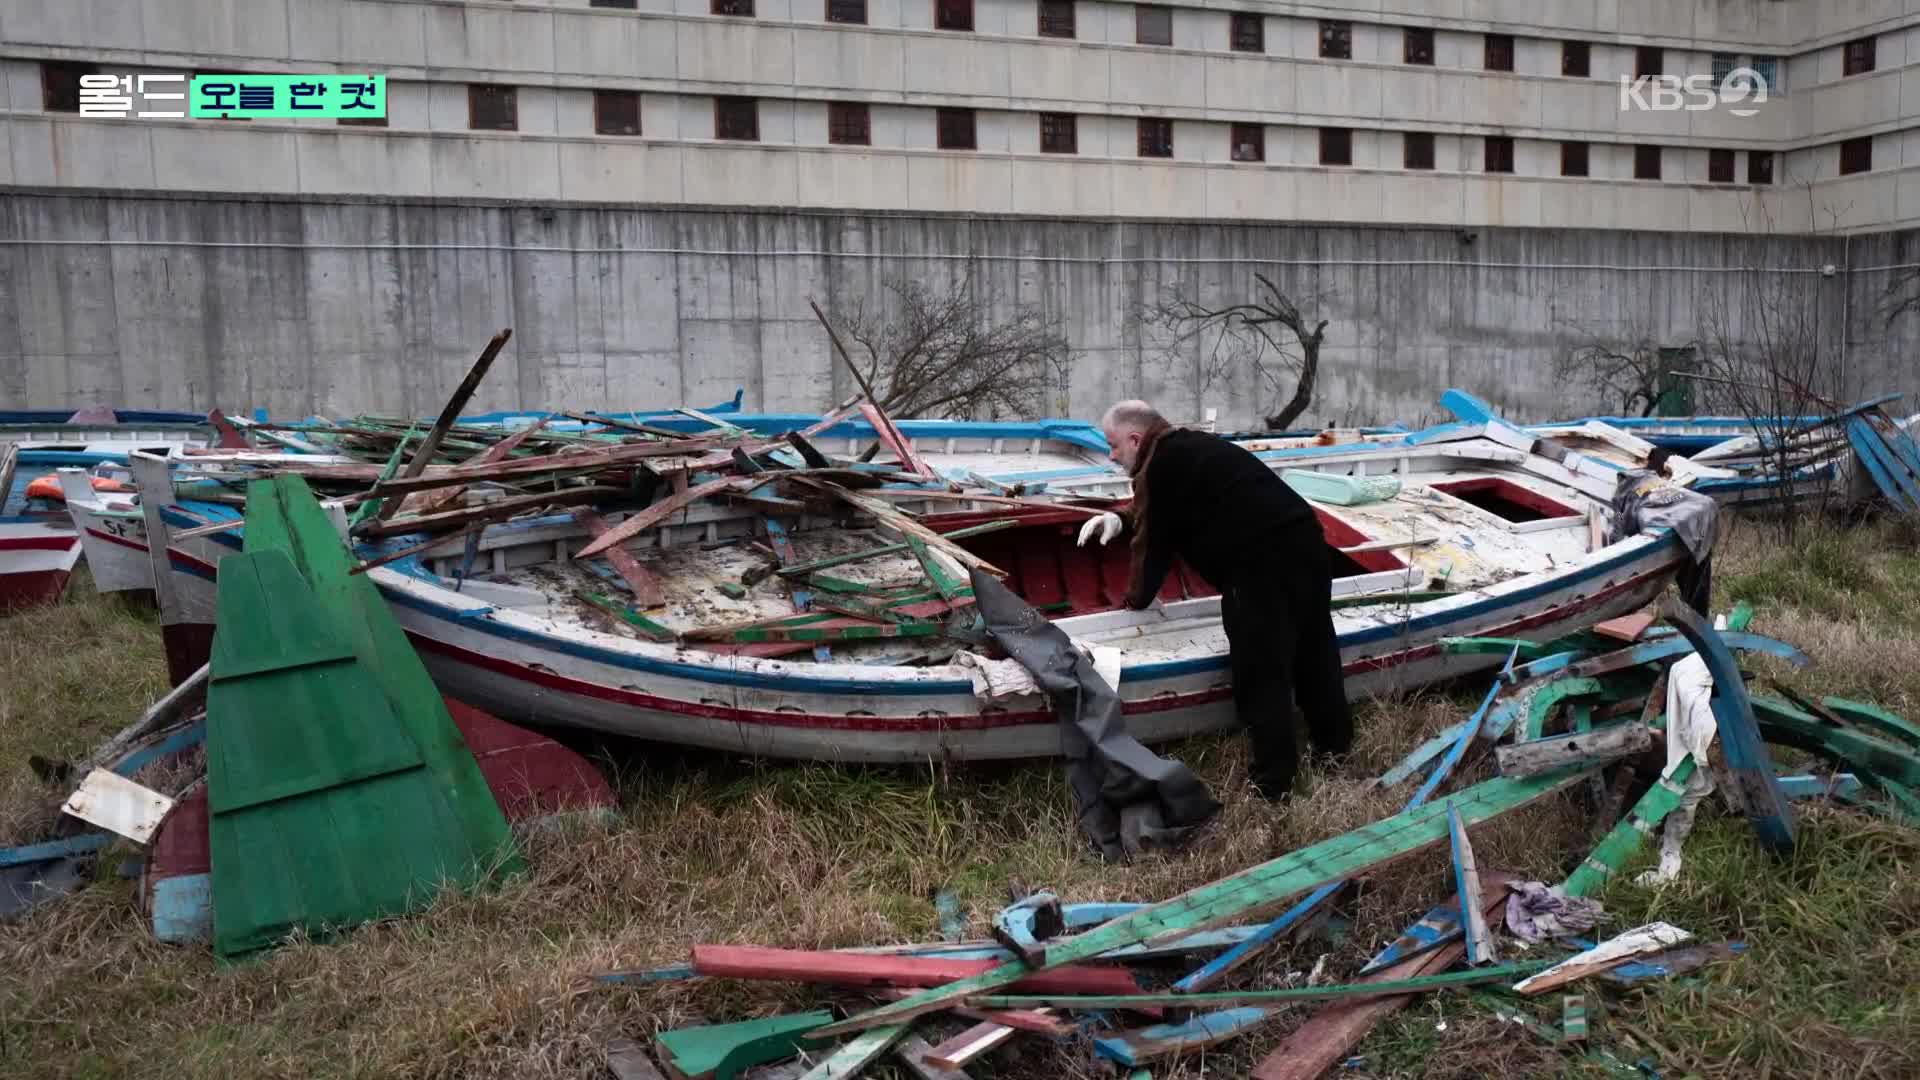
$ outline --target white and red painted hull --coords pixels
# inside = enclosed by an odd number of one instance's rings
[[[17,520],[0,522],[0,615],[57,602],[64,593],[82,552],[79,536],[70,523],[49,520]]]

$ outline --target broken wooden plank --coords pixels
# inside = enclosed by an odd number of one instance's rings
[[[1256,1066],[1251,1075],[1252,1080],[1314,1080],[1343,1059],[1379,1021],[1415,999],[1409,994],[1330,1005],[1317,1012]],[[1465,954],[1464,943],[1454,942],[1377,971],[1365,981],[1382,982],[1443,973]],[[1482,914],[1492,916],[1505,906],[1505,883],[1516,880],[1516,876],[1498,871],[1488,871],[1484,880],[1499,882]]]
[[[1431,951],[1461,938],[1462,934],[1458,899],[1450,898],[1428,912],[1405,930],[1369,961],[1358,973],[1363,976]]]
[[[1603,685],[1595,678],[1568,675],[1546,683],[1521,698],[1527,705],[1514,739],[1515,743],[1537,740],[1542,737],[1548,719],[1561,702],[1577,696],[1601,693]],[[1503,724],[1489,733],[1496,738],[1505,730]]]
[[[951,604],[967,586],[947,570],[929,548],[919,537],[910,534],[905,537],[905,542],[936,592]]]
[[[981,1007],[1022,1009],[1044,1007],[1075,1011],[1098,1009],[1135,1009],[1142,1006],[1175,1006],[1208,1007],[1344,1000],[1355,1000],[1418,993],[1506,981],[1554,966],[1555,960],[1530,960],[1465,971],[1390,980],[1364,980],[1347,984],[1312,985],[1279,989],[1256,989],[1199,993],[1158,992],[1127,995],[983,995],[969,1000]],[[1503,899],[1482,904],[1487,908]]]
[[[657,607],[665,603],[665,590],[658,577],[645,567],[631,552],[616,544],[605,551],[605,557],[634,593],[637,606],[641,608]],[[573,511],[573,519],[587,529],[591,537],[597,539],[612,530],[610,525],[593,509],[584,507]]]
[[[94,768],[62,805],[62,812],[142,844],[147,844],[174,803],[173,799],[104,768]]]
[[[1636,721],[1626,721],[1590,730],[1499,746],[1495,752],[1500,775],[1520,777],[1534,775],[1579,763],[1604,764],[1645,752],[1652,747],[1653,735],[1650,728]]]
[[[377,520],[364,526],[362,534],[371,540],[399,535],[433,532],[469,524],[501,521],[537,509],[597,502],[626,495],[625,489],[611,486],[567,487],[561,490],[508,497],[479,505],[431,514]]]
[[[937,480],[939,475],[915,453],[909,440],[894,425],[890,418],[874,403],[870,400],[861,403],[859,407],[881,441],[909,471],[930,480]]]
[[[676,640],[676,634],[669,628],[633,610],[627,605],[601,594],[578,589],[574,594],[584,601],[604,611],[636,629],[642,636],[657,642],[671,642]]]
[[[1145,1028],[1102,1035],[1094,1039],[1095,1049],[1101,1056],[1129,1067],[1158,1058],[1189,1052],[1238,1037],[1282,1011],[1282,1006],[1232,1008],[1198,1015],[1183,1022],[1153,1025]]]
[[[1569,876],[1561,889],[1563,895],[1574,897],[1586,896],[1598,888],[1627,862],[1666,817],[1680,804],[1688,782],[1699,765],[1689,753],[1684,756],[1662,775],[1636,804],[1625,819],[1621,820]]]
[[[693,948],[693,967],[698,974],[746,979],[788,981],[859,987],[938,987],[957,980],[963,981],[997,968],[994,961],[846,953],[751,946],[702,945]],[[1024,973],[1014,981],[1037,992],[1126,994],[1137,992],[1138,985],[1128,970],[1110,967],[1076,966],[1047,968]]]
[[[909,1033],[895,1046],[894,1055],[916,1080],[970,1080],[966,1073],[958,1069],[934,1065],[926,1059],[935,1049],[917,1035]]]
[[[1913,747],[1920,748],[1920,726],[1875,705],[1832,696],[1820,699],[1823,705],[1844,720],[1895,738]]]
[[[979,570],[1004,578],[1006,573],[902,512],[876,500],[854,492],[840,485],[795,473],[788,478],[826,492],[869,514],[884,527],[902,537],[915,536],[930,547],[940,550],[968,569]]]
[[[1574,663],[1566,669],[1569,677],[1594,677],[1679,657],[1694,651],[1696,647],[1689,638],[1683,634],[1652,637],[1633,646]],[[1792,645],[1754,633],[1725,631],[1718,634],[1725,649],[1735,651],[1762,652],[1779,657],[1795,668],[1805,668],[1812,660]],[[1670,606],[1663,601],[1661,612],[1668,622],[1673,622]]]
[[[440,414],[402,473],[403,478],[418,476],[433,459],[442,441],[478,388],[495,359],[512,335],[512,328],[504,328],[494,335],[443,407]],[[378,520],[387,520],[398,510],[401,500],[385,499],[376,515]]]
[[[910,1022],[868,1029],[848,1042],[803,1075],[802,1080],[846,1080],[859,1074],[908,1033]]]
[[[1214,927],[1326,884],[1432,846],[1447,838],[1446,812],[1430,804],[1279,857],[1049,946],[1046,962],[1048,968],[1101,955],[1123,947]],[[1030,974],[1026,965],[1016,961],[841,1021],[828,1034],[896,1022],[1020,980]],[[1568,770],[1527,780],[1493,779],[1458,793],[1453,800],[1464,822],[1475,824],[1518,809],[1579,781],[1585,770]]]
[[[1454,874],[1460,909],[1465,915],[1462,925],[1466,949],[1465,957],[1469,965],[1489,964],[1496,961],[1495,948],[1490,928],[1483,913],[1484,899],[1477,867],[1466,828],[1450,801],[1448,815]]]
[[[968,1062],[986,1053],[1011,1039],[1016,1029],[988,1022],[976,1025],[950,1038],[929,1051],[924,1059],[928,1064],[947,1069],[959,1069]]]
[[[468,524],[458,531],[451,534],[437,534],[424,541],[387,551],[371,559],[356,563],[348,573],[352,575],[362,574],[368,571],[382,567],[445,545],[464,536],[473,536],[483,531],[487,522],[477,521]]]
[[[1763,696],[1750,699],[1763,731],[1771,741],[1818,754],[1825,758],[1853,767],[1863,780],[1879,785],[1889,781],[1908,786],[1920,786],[1920,753],[1902,744],[1870,734],[1851,725],[1837,726],[1800,711],[1784,701]]]
[[[1637,612],[1603,621],[1594,625],[1593,629],[1595,633],[1624,642],[1635,643],[1656,620],[1656,616],[1649,612]]]
[[[885,556],[906,553],[911,549],[904,543],[896,543],[861,551],[783,567],[775,572],[781,576],[812,575],[818,571]],[[940,534],[944,538],[951,541],[976,536],[1017,526],[1021,522],[1009,519],[989,522]]]
[[[1515,984],[1512,988],[1517,993],[1532,995],[1549,991],[1618,966],[1637,956],[1666,950],[1692,941],[1692,934],[1664,922],[1654,922],[1622,933],[1593,948],[1569,958]]]
[[[678,1080],[706,1080],[717,1077],[732,1077],[745,1068],[796,1055],[809,1035],[831,1020],[832,1014],[823,1010],[800,1014],[791,1014],[735,1023],[692,1027],[659,1033],[654,1041],[663,1066]]]
[[[1742,676],[1722,635],[1707,626],[1698,614],[1671,593],[1663,596],[1661,610],[1668,622],[1677,627],[1706,663],[1713,680],[1711,703],[1724,762],[1733,780],[1737,802],[1767,847],[1782,854],[1794,846],[1794,815],[1790,804],[1779,790],[1776,773],[1756,722]]]
[[[551,417],[542,416],[536,423],[517,431],[498,441],[462,463],[460,467],[483,468],[507,459],[530,437],[546,425]],[[406,505],[406,500],[418,500],[417,507],[420,512],[435,512],[459,500],[465,492],[465,487],[451,487],[430,493],[407,497],[403,500],[402,511],[414,508]]]
[[[592,557],[630,538],[699,500],[723,491],[751,486],[753,480],[734,477],[727,477],[706,482],[674,494],[630,515],[604,533],[596,537],[572,556],[576,559]]]

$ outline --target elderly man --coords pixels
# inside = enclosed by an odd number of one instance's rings
[[[1101,422],[1112,460],[1127,469],[1133,480],[1132,561],[1127,606],[1136,610],[1152,606],[1176,555],[1220,592],[1223,625],[1229,644],[1235,709],[1250,735],[1253,752],[1252,780],[1266,798],[1285,798],[1298,772],[1291,708],[1296,700],[1305,714],[1314,749],[1337,755],[1349,750],[1352,733],[1338,644],[1330,615],[1331,560],[1319,521],[1308,503],[1253,454],[1230,441],[1199,431],[1174,428],[1146,402],[1131,399],[1114,405]],[[1101,543],[1116,535],[1118,522],[1106,522]]]

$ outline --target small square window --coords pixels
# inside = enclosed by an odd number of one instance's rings
[[[1319,160],[1322,165],[1348,166],[1352,165],[1352,133],[1350,128],[1319,128]]]
[[[1432,170],[1435,164],[1435,141],[1433,133],[1421,132],[1408,132],[1403,134],[1403,166],[1411,170]]]
[[[1511,35],[1497,34],[1489,34],[1485,36],[1484,57],[1484,66],[1487,71],[1510,72],[1514,71],[1514,39]]]
[[[1840,142],[1839,169],[1841,175],[1850,175],[1872,170],[1873,137],[1863,136]]]
[[[1641,180],[1660,180],[1662,173],[1662,148],[1654,145],[1641,145],[1634,148],[1634,178]]]
[[[1324,58],[1343,59],[1351,59],[1351,23],[1347,21],[1331,20],[1320,20],[1319,55]]]
[[[834,144],[849,145],[870,145],[870,111],[867,103],[849,102],[831,102],[829,106],[829,141]]]
[[[1733,183],[1735,179],[1735,151],[1728,149],[1709,149],[1708,178],[1710,183]]]
[[[1234,123],[1231,127],[1231,160],[1238,162],[1259,162],[1264,160],[1264,124]]]
[[[1650,46],[1638,46],[1636,50],[1635,77],[1640,78],[1658,76],[1664,74],[1664,52],[1660,47]]]
[[[937,146],[941,149],[970,150],[977,149],[976,120],[974,110],[961,108],[941,108],[936,110]]]
[[[517,96],[515,87],[498,85],[469,85],[469,128],[476,130],[517,130]]]
[[[1719,53],[1712,53],[1710,59],[1710,76],[1715,87],[1720,86],[1737,65],[1737,59],[1733,54]]]
[[[1173,44],[1172,8],[1164,6],[1135,4],[1136,24],[1136,43],[1169,46]]]
[[[1514,172],[1514,141],[1512,137],[1504,136],[1487,136],[1484,141],[1484,171],[1491,173],[1504,173],[1509,174]]]
[[[1874,71],[1876,64],[1876,38],[1868,37],[1847,43],[1844,47],[1844,56],[1843,77]]]
[[[1784,81],[1780,78],[1781,66],[1779,56],[1755,56],[1752,62],[1752,67],[1770,97],[1785,92]]]
[[[638,92],[617,90],[595,90],[594,98],[595,131],[600,134],[636,136],[641,134],[640,96]]]
[[[757,105],[757,99],[749,97],[716,97],[715,102],[715,139],[727,140],[759,141]]]
[[[751,17],[755,14],[754,7],[754,0],[711,0],[711,13],[715,15]]]
[[[865,24],[868,20],[867,0],[826,0],[825,13],[827,21],[850,24]]]
[[[1748,183],[1758,185],[1771,185],[1774,181],[1774,155],[1770,152],[1748,151]]]
[[[1173,124],[1170,119],[1156,118],[1139,118],[1137,124],[1138,156],[1168,158],[1173,157]]]
[[[1585,142],[1563,141],[1560,147],[1560,175],[1568,177],[1589,177],[1589,144]]]
[[[1430,66],[1435,63],[1435,35],[1433,30],[1428,28],[1407,28],[1404,32],[1404,59],[1407,64]]]
[[[388,117],[338,118],[337,126],[356,126],[379,127],[384,128],[389,126]]]
[[[80,101],[80,80],[83,76],[99,74],[99,68],[96,64],[53,61],[41,61],[43,109],[48,112],[63,112],[78,113]]]
[[[1233,51],[1264,53],[1264,16],[1257,13],[1236,11],[1231,14],[1230,43]]]
[[[637,8],[637,0],[590,0],[589,6],[595,8],[623,9],[632,10]]]
[[[940,30],[959,31],[972,31],[974,27],[974,8],[972,0],[935,0],[935,28]]]
[[[1077,118],[1075,114],[1061,113],[1039,113],[1040,150],[1044,153],[1077,154]]]
[[[1582,41],[1565,41],[1562,46],[1562,76],[1584,78],[1590,76],[1591,51],[1589,43]]]
[[[1071,39],[1077,36],[1075,0],[1040,0],[1038,12],[1038,32],[1042,36]]]

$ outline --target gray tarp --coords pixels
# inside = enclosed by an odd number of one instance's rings
[[[989,574],[976,569],[971,576],[977,610],[991,639],[1030,671],[1059,716],[1069,784],[1073,792],[1082,829],[1106,859],[1129,858],[1143,850],[1178,847],[1222,808],[1202,782],[1182,763],[1155,755],[1125,731],[1117,691],[1095,672],[1093,661],[1074,646],[1069,636]]]
[[[1672,483],[1647,470],[1625,470],[1620,475],[1611,507],[1614,513],[1614,528],[1611,540],[1616,542],[1651,528],[1667,527],[1673,530],[1696,563],[1706,564],[1715,541],[1718,504],[1710,497]]]

